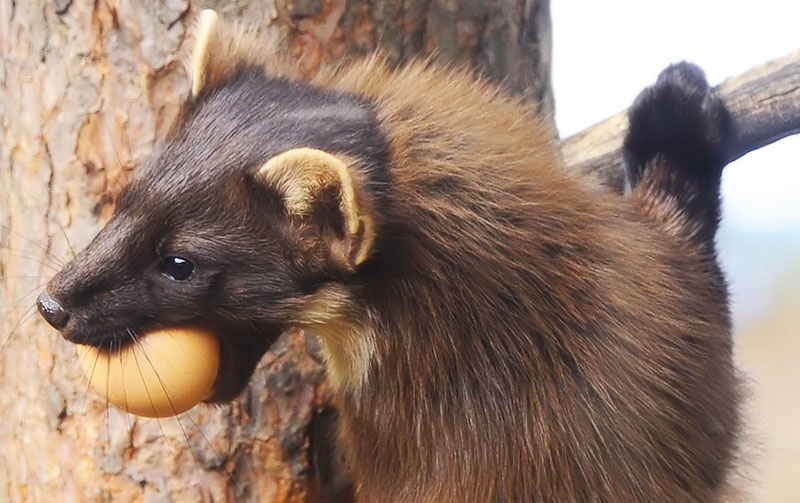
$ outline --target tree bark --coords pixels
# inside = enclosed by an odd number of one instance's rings
[[[189,88],[183,62],[194,17],[201,8],[214,7],[222,16],[261,27],[269,43],[265,50],[282,51],[300,59],[309,74],[325,62],[352,57],[380,48],[396,63],[435,52],[443,59],[476,66],[491,78],[530,98],[547,115],[553,110],[549,82],[550,36],[548,0],[285,0],[205,2],[185,0],[0,0],[0,271],[0,346],[0,500],[11,502],[154,502],[267,501],[276,503],[331,501],[330,494],[348,488],[327,438],[336,419],[328,399],[316,338],[297,332],[287,333],[264,358],[249,388],[241,398],[226,407],[199,406],[178,419],[155,420],[139,418],[120,412],[89,391],[77,364],[74,349],[40,321],[32,306],[45,281],[99,230],[113,210],[115,196],[130,171],[147,157],[156,139],[164,136]],[[312,446],[317,455],[312,464],[309,453]]]

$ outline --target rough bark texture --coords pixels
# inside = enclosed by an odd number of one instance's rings
[[[107,407],[103,399],[88,391],[71,346],[37,319],[32,306],[42,285],[72,254],[70,242],[77,248],[87,244],[113,210],[114,197],[130,171],[148,155],[155,140],[164,134],[189,88],[183,61],[193,18],[202,7],[214,7],[225,17],[261,26],[269,43],[265,50],[290,52],[311,72],[323,62],[358,55],[380,47],[396,62],[436,51],[445,59],[478,66],[489,76],[532,98],[546,114],[553,110],[549,82],[550,38],[548,0],[377,0],[289,0],[194,2],[187,0],[0,0],[0,311],[0,500],[10,502],[150,502],[265,501],[280,503],[324,500],[329,488],[347,488],[326,439],[335,413],[326,406],[327,394],[315,339],[296,332],[287,334],[264,359],[247,393],[230,407],[200,406],[177,419],[155,420],[137,418]],[[319,453],[312,464],[309,449]]]
[[[781,58],[758,66],[737,77],[732,77],[716,87],[716,91],[730,112],[735,137],[726,156],[729,163],[747,153],[783,138],[800,132],[800,50]],[[562,149],[566,163],[578,172],[595,177],[599,182],[620,192],[624,190],[624,173],[621,149],[624,135],[628,127],[627,111],[624,111],[563,141]]]

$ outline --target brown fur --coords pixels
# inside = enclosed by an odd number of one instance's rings
[[[712,253],[685,237],[693,234],[669,200],[648,194],[647,180],[628,199],[601,192],[567,173],[561,164],[552,132],[527,106],[468,74],[420,62],[394,71],[379,57],[315,76],[312,85],[358,94],[374,106],[391,151],[391,182],[384,200],[372,210],[376,236],[367,265],[343,280],[329,283],[315,294],[297,323],[321,334],[341,401],[342,437],[362,502],[717,502],[722,497],[738,430],[738,385],[733,365],[726,292]],[[214,58],[212,49],[205,85],[220,85],[242,59]],[[236,57],[250,53],[237,44]],[[358,162],[349,164],[357,179]]]

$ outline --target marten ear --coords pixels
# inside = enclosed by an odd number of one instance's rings
[[[202,92],[222,85],[238,72],[244,69],[261,68],[273,76],[298,77],[302,76],[301,70],[296,67],[297,63],[278,55],[275,38],[260,33],[257,25],[251,23],[244,25],[224,20],[213,10],[205,9],[198,14],[193,35],[193,43],[188,64],[191,81],[191,96],[196,97]]]
[[[195,31],[193,48],[191,54],[190,69],[192,88],[192,96],[197,96],[208,81],[214,49],[219,43],[218,39],[220,33],[218,16],[216,12],[210,9],[205,9],[200,12],[197,19],[197,25]]]
[[[374,223],[369,213],[365,195],[354,181],[351,171],[345,161],[327,152],[310,148],[296,148],[284,152],[268,160],[257,172],[256,178],[281,194],[287,213],[294,217],[299,217],[305,222],[311,221],[318,229],[329,250],[332,262],[343,270],[352,271],[369,257],[374,238]]]

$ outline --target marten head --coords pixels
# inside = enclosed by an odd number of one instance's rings
[[[283,330],[307,317],[312,299],[324,284],[345,281],[370,255],[375,234],[373,197],[384,183],[386,153],[376,119],[368,104],[351,95],[321,89],[268,74],[242,37],[232,46],[212,13],[203,13],[192,60],[193,93],[172,131],[121,193],[113,217],[92,242],[53,278],[39,300],[41,314],[71,342],[109,348],[120,346],[153,329],[189,325],[210,326],[222,336],[223,365],[212,401],[230,400],[244,388],[261,356]]]

